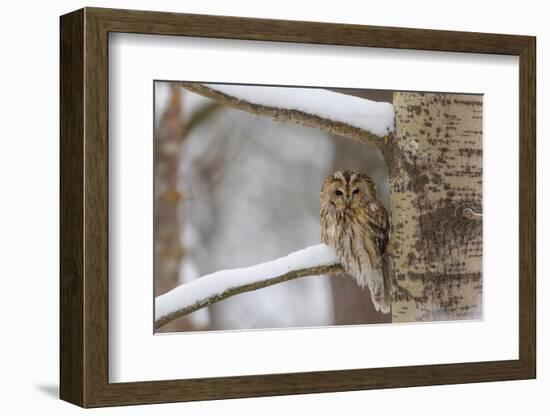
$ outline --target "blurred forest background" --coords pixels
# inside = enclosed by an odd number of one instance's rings
[[[367,145],[324,133],[317,129],[279,122],[233,109],[183,89],[170,82],[155,82],[155,297],[179,285],[219,270],[247,266],[281,257],[291,252],[320,242],[320,188],[325,177],[337,169],[356,169],[368,173],[377,184],[381,199],[389,207],[388,171],[381,154]],[[315,276],[298,279],[236,296],[183,317],[161,328],[159,332],[325,326],[391,322],[391,316],[377,313],[372,305],[368,290],[361,290],[350,277]],[[332,90],[377,101],[391,102],[393,92],[370,90]]]

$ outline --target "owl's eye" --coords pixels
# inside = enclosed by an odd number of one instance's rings
[[[354,195],[359,193],[359,189],[354,189],[352,193],[353,195],[354,193]]]
[[[338,190],[336,190],[335,193],[338,197],[339,196],[343,195],[342,191]]]

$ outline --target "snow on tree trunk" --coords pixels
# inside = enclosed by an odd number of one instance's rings
[[[481,318],[482,292],[482,96],[472,95],[394,92],[395,125],[394,136],[382,150],[390,172],[392,236],[388,252],[393,261],[392,274],[392,322],[403,322]]]

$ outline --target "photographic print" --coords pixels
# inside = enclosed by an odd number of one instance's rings
[[[536,40],[531,36],[170,13],[84,7],[60,17],[60,398],[83,407],[99,407],[528,379],[536,378]]]
[[[154,254],[155,332],[218,331],[469,320],[481,319],[483,286],[482,191],[483,96],[478,94],[182,82],[157,80],[154,84]]]

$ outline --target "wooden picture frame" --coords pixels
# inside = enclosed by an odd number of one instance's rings
[[[536,42],[534,37],[524,36],[303,22],[94,8],[85,8],[63,16],[60,21],[61,109],[61,159],[60,332],[60,395],[62,399],[83,407],[91,407],[327,392],[536,378],[536,258],[536,152],[535,145],[536,113],[535,64]],[[286,42],[509,55],[518,56],[520,69],[519,92],[520,221],[519,286],[519,360],[514,360],[312,372],[126,383],[110,383],[108,377],[108,222],[108,36],[110,32]]]

